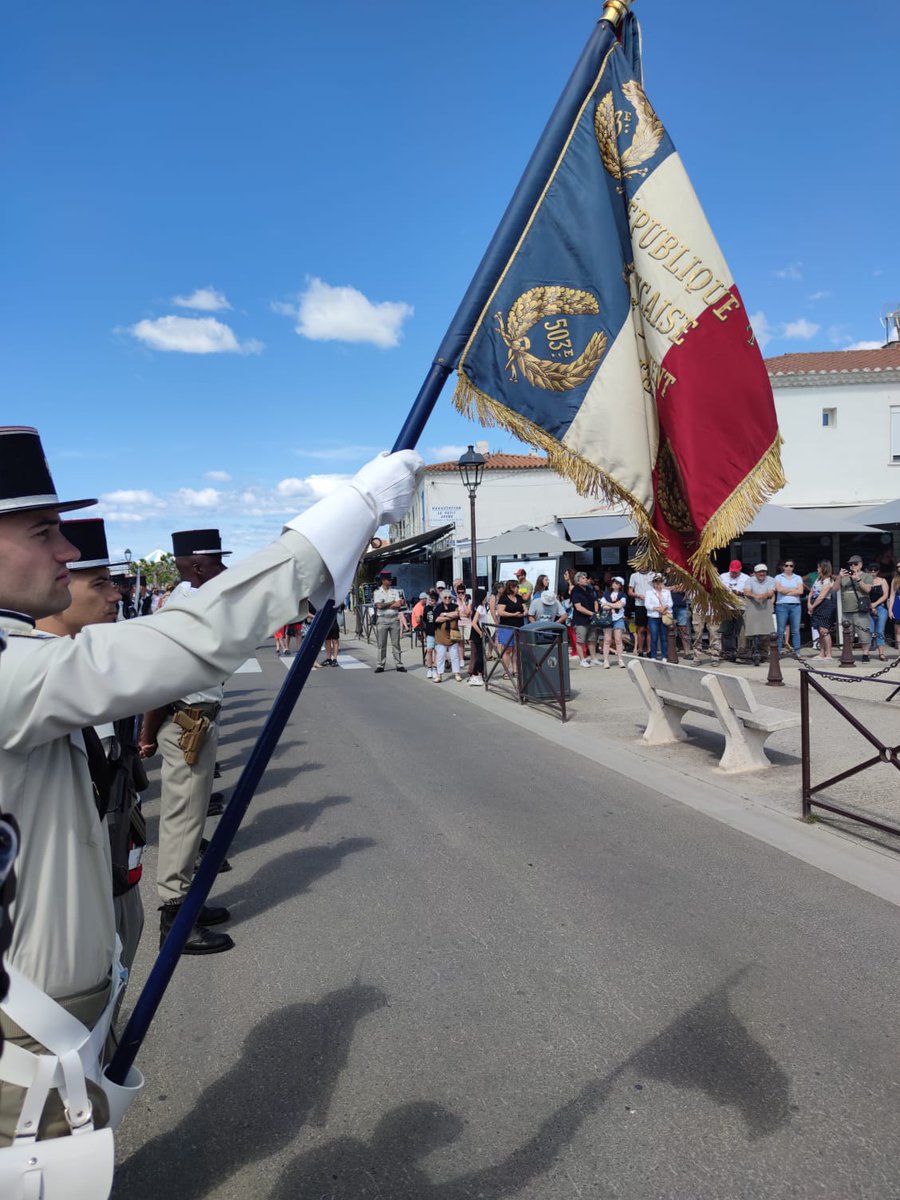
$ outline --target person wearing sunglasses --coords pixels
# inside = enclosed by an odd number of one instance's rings
[[[802,578],[795,573],[793,560],[785,560],[782,565],[782,570],[775,578],[775,610],[778,651],[782,651],[786,627],[790,624],[790,644],[795,653],[800,650],[800,621],[804,584]]]

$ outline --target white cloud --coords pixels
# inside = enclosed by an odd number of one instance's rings
[[[811,302],[816,302],[825,299],[830,298],[832,294],[831,291],[823,290],[812,293],[808,298]]]
[[[211,286],[204,288],[199,288],[187,296],[176,296],[172,298],[171,303],[179,307],[209,312],[228,310],[232,308],[225,295]]]
[[[877,350],[882,348],[883,344],[881,341],[867,340],[862,340],[846,346],[844,349],[849,351],[870,350]]]
[[[795,321],[786,323],[783,328],[782,337],[793,340],[810,340],[820,331],[820,325],[810,322],[803,317]]]
[[[101,494],[100,501],[105,504],[138,505],[148,508],[160,508],[165,506],[165,502],[152,491],[144,489],[123,489]]]
[[[220,501],[221,493],[213,487],[199,490],[183,487],[178,490],[177,495],[183,504],[190,508],[210,509],[218,507]]]
[[[105,516],[110,544],[135,546],[135,558],[149,552],[157,545],[168,547],[171,530],[200,524],[220,527],[226,545],[235,549],[237,558],[246,551],[264,546],[277,536],[284,522],[332,492],[347,479],[348,475],[323,473],[263,483],[217,488],[196,489],[181,487],[161,494],[138,488],[108,494],[104,501],[115,495],[121,501],[102,504],[97,514]]]
[[[802,263],[798,262],[794,262],[783,268],[775,270],[774,274],[776,278],[784,280],[795,281],[799,281],[803,279],[802,268]]]
[[[170,530],[199,522],[227,529],[229,539],[239,544],[259,546],[277,535],[284,520],[308,508],[348,479],[349,475],[324,473],[284,479],[274,484],[255,484],[240,487],[196,489],[184,486],[160,495],[148,489],[134,489],[108,493],[102,498],[100,512],[110,524],[130,527],[140,522],[148,538],[165,539]],[[118,536],[127,537],[124,531]]]
[[[199,318],[169,315],[156,319],[145,319],[128,328],[127,332],[146,345],[155,350],[200,354],[227,353],[256,354],[263,350],[263,343],[252,339],[241,343],[229,326],[211,317]]]
[[[298,313],[297,305],[288,302],[276,301],[271,301],[270,306],[272,311],[279,315],[291,317],[296,317]]]
[[[761,350],[765,350],[767,344],[771,341],[774,336],[774,332],[764,312],[759,311],[749,316],[750,323],[757,341]]]
[[[151,514],[130,512],[125,510],[108,509],[104,508],[104,520],[108,522],[133,523],[145,522]]]
[[[468,449],[468,445],[445,444],[428,448],[428,455],[436,462],[448,461],[459,458]]]
[[[209,470],[204,473],[203,478],[215,482],[227,482],[231,481],[232,477],[229,473],[223,470]]]
[[[396,347],[400,340],[403,322],[414,313],[413,307],[403,302],[386,302],[374,303],[358,290],[348,286],[334,287],[317,278],[311,278],[299,298],[299,305],[296,312],[298,334],[311,340],[332,340],[373,344],[381,348]]]
[[[339,474],[314,474],[303,478],[289,477],[280,481],[276,486],[275,490],[278,496],[286,498],[309,497],[319,499],[331,493],[350,476]]]

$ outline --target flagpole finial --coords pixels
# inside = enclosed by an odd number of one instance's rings
[[[627,13],[632,0],[606,0],[602,17],[614,27],[618,25]]]

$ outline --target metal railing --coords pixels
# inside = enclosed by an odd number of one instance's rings
[[[816,807],[883,832],[900,836],[899,827],[819,797],[824,790],[881,763],[891,764],[900,771],[900,745],[888,745],[870,730],[818,681],[815,675],[827,673],[802,669],[800,682],[801,724],[802,807],[803,818],[809,818]],[[809,693],[811,688],[878,751],[875,755],[817,784],[811,782],[811,749]],[[874,682],[893,687],[895,681],[873,680],[871,676],[841,676],[841,681],[851,679],[855,682]]]
[[[530,704],[558,711],[563,722],[567,721],[567,676],[565,667],[569,652],[568,636],[565,628],[553,634],[546,630],[541,631],[541,641],[536,641],[534,632],[527,626],[522,629],[482,624],[484,639],[485,662],[484,679],[486,691],[492,689],[516,699],[522,704]],[[512,653],[509,649],[510,643],[501,645],[497,635],[500,630],[512,635]]]

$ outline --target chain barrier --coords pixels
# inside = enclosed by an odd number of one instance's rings
[[[876,681],[900,665],[900,656],[891,662],[887,662],[885,666],[877,671],[864,675],[855,675],[818,668],[811,666],[809,659],[804,660],[792,647],[782,652],[783,656],[795,659],[803,670],[820,677],[837,681],[856,683]]]

